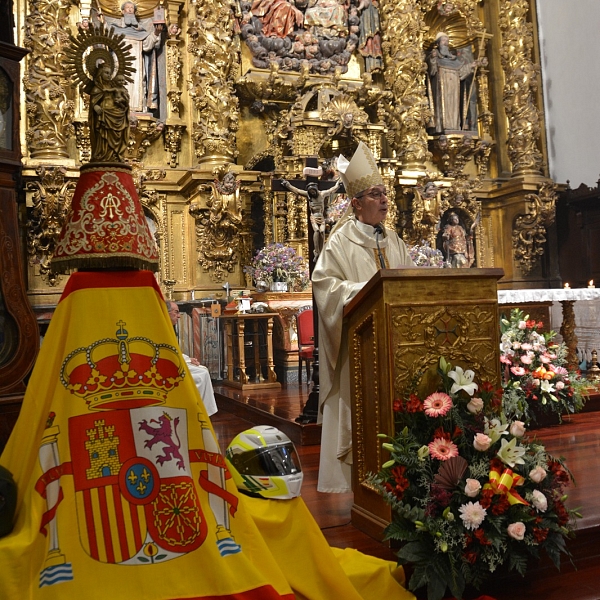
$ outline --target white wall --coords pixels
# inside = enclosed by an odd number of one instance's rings
[[[564,183],[569,179],[571,188],[576,189],[582,183],[595,188],[600,174],[600,0],[537,0],[540,36],[540,45],[549,158],[550,176],[556,183]]]

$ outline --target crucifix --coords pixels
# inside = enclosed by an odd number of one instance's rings
[[[313,235],[308,235],[309,249],[309,273],[311,277],[317,259],[323,247],[325,230],[325,216],[329,199],[336,193],[342,193],[344,189],[341,180],[334,181],[318,179],[323,170],[319,166],[317,157],[307,157],[304,172],[306,179],[294,179],[290,182],[284,179],[272,179],[272,191],[288,191],[306,198],[307,204],[307,213],[309,217],[308,232],[312,227]],[[311,380],[312,385],[308,398],[301,415],[297,417],[296,421],[302,424],[313,423],[317,421],[319,401],[319,372],[318,349],[318,311],[313,292],[312,304],[313,308],[314,342],[312,375]]]

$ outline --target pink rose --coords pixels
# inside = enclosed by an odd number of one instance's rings
[[[473,443],[474,448],[478,451],[484,452],[488,450],[491,444],[492,440],[489,436],[483,433],[478,433],[475,437]]]
[[[536,483],[539,483],[544,480],[547,474],[546,470],[542,466],[537,466],[529,472],[529,478]]]
[[[519,377],[525,375],[526,371],[523,367],[517,366],[513,366],[510,370],[514,375]]]
[[[566,384],[562,381],[559,381],[555,383],[555,389],[559,391],[563,389],[564,389],[565,385]]]
[[[476,497],[479,493],[481,489],[481,485],[479,481],[475,479],[467,478],[466,480],[465,491],[464,489],[466,495],[471,498]]]
[[[526,329],[526,321],[519,321],[518,325],[518,329],[522,330]]]
[[[518,541],[520,541],[524,539],[526,528],[523,522],[516,522],[510,524],[507,529],[509,536]]]
[[[532,493],[532,502],[536,509],[540,512],[546,512],[548,504],[546,496],[542,492],[538,490],[534,490]]]
[[[481,398],[473,397],[466,406],[467,410],[472,414],[476,414],[482,411],[484,404],[483,400]]]
[[[526,430],[524,422],[520,421],[514,421],[511,425],[509,430],[511,435],[518,438],[523,437],[523,434],[524,436]]]

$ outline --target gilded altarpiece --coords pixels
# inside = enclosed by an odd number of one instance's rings
[[[326,177],[336,177],[331,167],[339,153],[349,157],[360,140],[368,144],[377,158],[389,190],[390,209],[386,224],[397,229],[408,243],[440,246],[439,231],[451,212],[457,213],[474,246],[469,266],[504,268],[500,287],[545,287],[559,280],[551,235],[555,213],[556,185],[548,178],[535,3],[530,0],[381,0],[380,4],[351,1],[324,11],[299,6],[285,27],[270,15],[268,1],[229,3],[215,0],[139,0],[135,3],[140,57],[135,89],[144,93],[130,108],[131,134],[126,160],[133,166],[139,193],[162,256],[158,279],[166,295],[179,300],[214,296],[223,299],[225,284],[232,290],[253,287],[242,269],[260,246],[283,241],[307,256],[310,226],[305,203],[294,194],[272,190],[272,179],[301,177],[306,158],[317,155]],[[87,107],[65,74],[63,59],[71,34],[101,20],[132,38],[117,0],[15,0],[16,43],[30,51],[23,63],[21,136],[24,155],[22,186],[28,208],[22,219],[29,263],[28,290],[34,305],[54,305],[68,276],[52,274],[51,256],[81,165],[90,160]],[[452,77],[458,64],[467,75],[453,86],[460,97],[440,96],[439,73]]]

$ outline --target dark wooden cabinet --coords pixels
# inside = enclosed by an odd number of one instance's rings
[[[586,287],[591,279],[596,286],[600,287],[600,180],[597,187],[591,188],[583,184],[574,190],[568,188],[560,194],[557,209],[556,223],[560,272],[563,283],[568,283],[572,288]]]
[[[16,420],[25,388],[25,379],[33,367],[39,347],[39,334],[36,319],[27,297],[24,273],[24,262],[19,232],[17,204],[18,200],[18,184],[21,167],[21,154],[19,140],[19,94],[20,88],[19,63],[26,51],[0,39],[0,453]]]

